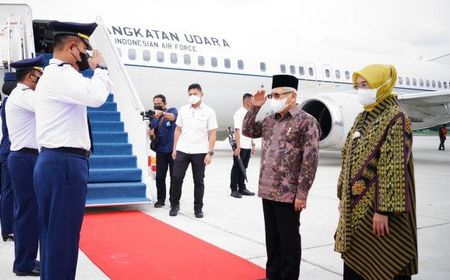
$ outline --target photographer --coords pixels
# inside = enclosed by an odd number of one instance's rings
[[[153,97],[154,111],[149,110],[147,114],[150,119],[150,127],[148,131],[148,134],[155,148],[156,156],[156,177],[157,197],[157,201],[154,206],[159,208],[165,205],[166,191],[166,175],[169,167],[170,177],[172,182],[172,176],[173,164],[172,153],[174,138],[174,133],[176,125],[175,123],[178,113],[175,107],[167,109],[166,96],[160,94]]]

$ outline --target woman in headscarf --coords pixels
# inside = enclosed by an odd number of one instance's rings
[[[340,252],[344,263],[344,280],[354,279],[369,280],[396,280],[411,279],[411,275],[418,273],[416,211],[414,177],[412,151],[412,139],[411,122],[399,105],[393,91],[397,78],[396,69],[391,65],[370,65],[353,74],[353,84],[357,92],[358,99],[364,107],[364,111],[358,115],[347,137],[342,153],[342,167],[338,183],[338,192],[340,217],[336,234],[335,251]]]

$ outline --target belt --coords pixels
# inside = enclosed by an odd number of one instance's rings
[[[18,152],[33,154],[37,154],[40,152],[36,149],[28,148],[23,148],[17,151]]]
[[[53,148],[48,148],[42,147],[41,151],[47,150],[51,151],[55,151],[69,153],[76,154],[84,157],[89,158],[89,157],[91,153],[90,151],[80,148],[65,147]]]

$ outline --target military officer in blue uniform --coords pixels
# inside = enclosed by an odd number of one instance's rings
[[[80,232],[85,210],[88,176],[88,160],[92,143],[89,135],[87,113],[87,106],[98,107],[105,103],[110,91],[110,83],[108,71],[100,66],[103,61],[101,54],[95,49],[90,56],[87,51],[90,47],[89,38],[97,26],[95,23],[88,24],[70,23],[53,21],[48,24],[49,29],[54,30],[54,47],[53,56],[40,79],[36,89],[36,101],[35,108],[37,141],[40,152],[36,164],[33,178],[37,193],[40,229],[41,233],[40,238],[41,279],[46,280],[75,279],[79,245]],[[82,76],[80,72],[90,67],[94,73],[91,79]]]
[[[2,87],[2,91],[5,96],[2,102],[0,114],[1,118],[1,128],[2,134],[0,146],[1,179],[0,206],[0,217],[2,236],[3,241],[14,241],[13,232],[13,221],[14,199],[13,190],[11,184],[10,177],[7,165],[7,160],[10,150],[10,142],[6,124],[5,111],[4,109],[9,95],[16,86],[17,84],[15,72],[7,72],[4,76],[4,83]]]
[[[12,187],[14,191],[15,207],[14,220],[15,258],[13,268],[14,273],[18,276],[40,276],[40,266],[37,258],[39,234],[38,227],[38,211],[36,193],[33,186],[33,172],[38,153],[36,138],[36,127],[34,110],[35,98],[34,90],[43,71],[44,58],[42,55],[35,58],[27,59],[11,63],[11,67],[16,69],[17,85],[10,95],[5,108],[7,126],[11,143],[8,164]]]

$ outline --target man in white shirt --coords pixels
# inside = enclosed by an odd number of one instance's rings
[[[242,172],[238,162],[238,158],[240,158],[245,168],[247,168],[252,153],[255,154],[255,149],[254,144],[252,139],[245,136],[241,134],[243,120],[248,110],[251,106],[252,98],[253,96],[249,93],[245,93],[243,96],[243,106],[235,112],[233,116],[234,126],[234,135],[236,143],[236,148],[234,151],[233,160],[233,164],[230,177],[231,177],[230,187],[231,189],[231,196],[236,198],[240,198],[244,195],[253,196],[256,194],[247,189],[244,181],[245,179],[243,172]]]
[[[17,85],[10,95],[6,104],[5,110],[7,127],[11,144],[8,159],[8,168],[10,175],[14,196],[15,206],[14,222],[15,256],[13,267],[13,272],[18,276],[40,276],[40,266],[37,258],[39,234],[38,225],[38,210],[36,194],[33,184],[33,172],[38,153],[36,139],[35,108],[35,97],[34,90],[43,71],[44,58],[42,55],[35,58],[18,61],[11,63],[11,67],[16,69]]]
[[[193,174],[194,186],[194,207],[195,217],[200,218],[204,216],[202,209],[203,205],[205,166],[210,163],[214,153],[213,151],[216,139],[217,125],[216,115],[213,109],[202,102],[203,93],[200,84],[191,84],[188,88],[189,104],[180,108],[177,119],[174,140],[174,146],[172,156],[174,160],[173,177],[172,184],[170,190],[170,199],[171,205],[170,216],[176,216],[180,210],[179,203],[181,196],[181,191],[183,182],[187,168],[191,164]]]
[[[41,279],[50,280],[71,279],[75,278],[78,253],[80,232],[84,214],[86,200],[88,176],[88,160],[92,144],[90,137],[87,115],[87,106],[98,107],[105,102],[110,92],[110,83],[108,71],[100,66],[103,60],[101,55],[96,49],[91,56],[86,52],[90,48],[89,37],[95,29],[97,24],[87,24],[67,23],[52,21],[48,26],[55,33],[53,56],[40,79],[36,89],[36,104],[35,108],[37,141],[40,151],[33,177],[37,191],[40,229]],[[80,72],[89,68],[95,71],[92,78],[84,78]]]

